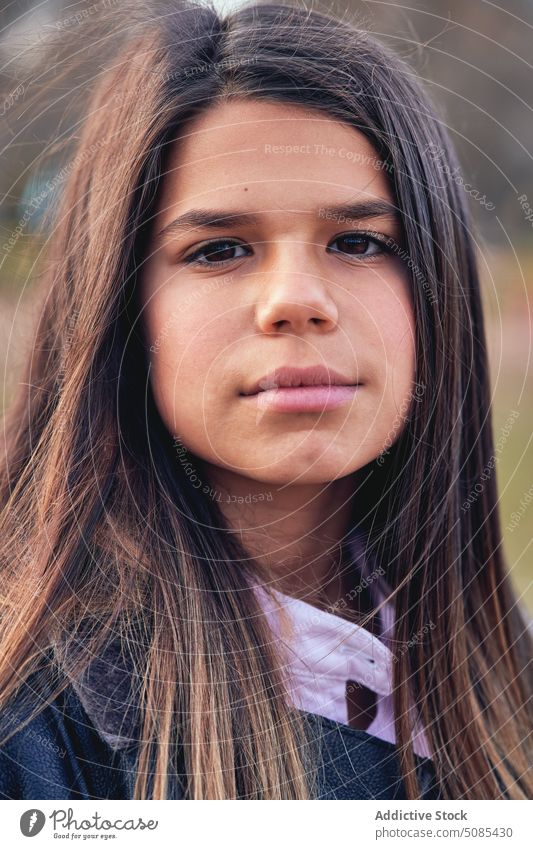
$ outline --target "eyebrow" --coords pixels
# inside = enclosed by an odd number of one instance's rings
[[[222,229],[229,225],[238,226],[256,225],[260,223],[261,214],[242,211],[232,211],[201,209],[192,209],[175,218],[156,235],[157,240],[170,235],[177,235],[182,231],[192,228],[199,229]],[[326,219],[348,219],[361,220],[379,217],[390,217],[399,220],[399,212],[397,207],[385,200],[366,200],[328,207],[320,207],[315,210],[314,214]],[[287,212],[291,210],[279,210]]]

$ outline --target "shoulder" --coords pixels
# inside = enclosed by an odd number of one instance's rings
[[[50,702],[36,691],[31,678],[19,688],[16,694],[0,711],[0,799],[55,799],[130,798],[130,773],[124,753],[113,751],[95,730],[71,684]]]

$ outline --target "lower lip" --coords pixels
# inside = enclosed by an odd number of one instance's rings
[[[331,385],[316,386],[285,387],[261,391],[253,395],[245,396],[249,399],[254,399],[259,408],[280,412],[321,412],[335,409],[352,400],[360,385],[345,386]]]

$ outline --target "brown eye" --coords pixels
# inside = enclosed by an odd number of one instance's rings
[[[338,243],[340,247],[331,251],[338,252],[351,256],[360,257],[369,257],[378,255],[386,251],[386,246],[377,239],[368,235],[352,233],[336,237],[332,244]],[[328,247],[329,251],[332,248]]]
[[[199,248],[183,260],[185,263],[206,266],[210,265],[213,266],[232,261],[246,254],[236,255],[235,252],[239,249],[245,249],[245,246],[239,243],[228,240],[218,240],[207,243]]]

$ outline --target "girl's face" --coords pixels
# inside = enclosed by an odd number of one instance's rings
[[[215,476],[234,473],[257,482],[314,484],[332,481],[355,472],[392,445],[401,432],[412,393],[414,374],[414,324],[408,275],[401,259],[401,227],[388,181],[375,152],[362,133],[319,112],[281,103],[243,99],[212,107],[189,124],[185,135],[175,142],[163,183],[140,287],[154,398],[168,431],[210,467]],[[305,369],[316,366],[325,367],[325,390],[282,388],[281,368]],[[326,388],[333,371],[342,376],[344,387]],[[389,250],[379,243],[389,239]]]

